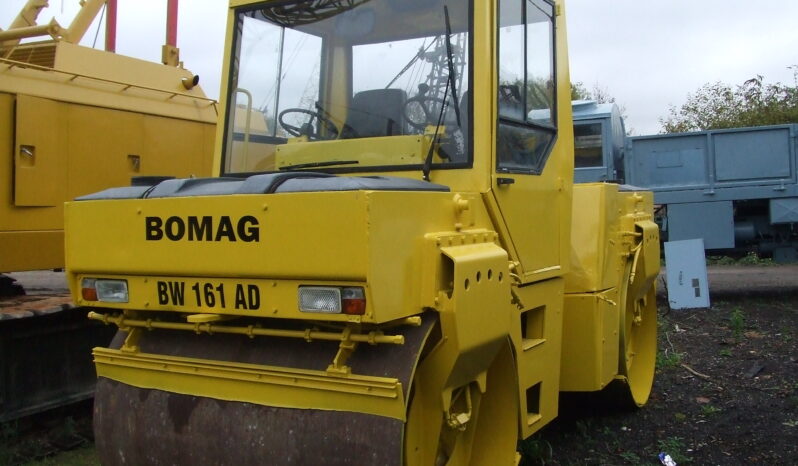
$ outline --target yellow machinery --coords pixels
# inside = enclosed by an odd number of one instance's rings
[[[29,0],[8,30],[0,30],[0,161],[0,272],[60,268],[64,266],[63,233],[63,201],[108,187],[127,184],[133,176],[161,175],[182,176],[207,176],[211,171],[216,103],[206,97],[195,81],[196,77],[181,67],[148,62],[78,45],[92,21],[105,4],[105,0],[86,0],[69,27],[61,27],[55,20],[36,26],[36,17],[47,4],[47,0]]]
[[[516,464],[516,444],[556,417],[560,391],[594,391],[619,383],[631,404],[644,405],[651,389],[656,347],[655,279],[659,270],[658,229],[652,221],[652,194],[603,183],[573,186],[573,140],[563,1],[535,0],[313,0],[261,2],[234,0],[230,4],[222,102],[225,111],[217,129],[216,178],[169,180],[145,186],[111,189],[79,198],[66,206],[67,272],[77,304],[94,308],[90,316],[121,329],[111,347],[93,350],[99,380],[95,403],[96,446],[103,464],[334,464],[479,465]]]
[[[0,273],[64,267],[63,201],[108,187],[128,184],[131,178],[152,175],[207,176],[211,170],[217,103],[204,95],[193,74],[181,67],[149,62],[77,45],[106,2],[102,0],[81,1],[81,8],[68,27],[61,27],[55,20],[37,26],[36,19],[47,4],[47,0],[29,0],[7,30],[0,31]],[[4,298],[25,291],[8,276],[0,276],[0,422],[91,397],[96,380],[88,352],[91,347],[110,342],[109,329],[85,319],[85,312],[71,308],[69,296],[64,291],[45,286],[24,297]],[[164,61],[176,64],[177,49],[165,47]],[[113,0],[108,0],[106,23],[110,23]]]

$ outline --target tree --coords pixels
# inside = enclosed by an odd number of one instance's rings
[[[668,133],[742,127],[758,126],[798,122],[798,67],[792,66],[794,81],[792,86],[781,83],[765,84],[760,74],[740,85],[732,86],[719,82],[713,84],[707,83],[692,94],[688,94],[686,103],[678,108],[671,106],[667,117],[659,119],[664,132]]]
[[[595,83],[592,89],[588,89],[582,81],[579,82],[571,83],[571,100],[593,100],[599,103],[616,103],[615,97],[611,95],[606,87],[602,87],[599,83]]]
[[[552,106],[554,86],[550,80],[539,78],[534,78],[526,81],[526,96],[528,100],[527,104],[530,109],[548,109]],[[571,100],[592,100],[598,103],[616,103],[615,97],[611,95],[606,87],[602,87],[599,83],[595,83],[592,89],[588,89],[583,82],[580,81],[571,83]],[[500,88],[503,87],[510,90],[515,89],[514,98],[518,103],[522,102],[522,97],[520,92],[523,88],[523,83],[521,79],[517,79],[514,81],[500,83]],[[626,121],[627,118],[625,105],[619,105],[621,117]],[[627,129],[627,133],[631,134],[632,129]]]
[[[580,100],[592,100],[590,92],[585,86],[583,82],[579,81],[580,82],[571,83],[571,101]]]

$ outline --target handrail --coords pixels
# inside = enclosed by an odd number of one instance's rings
[[[246,109],[247,113],[246,119],[244,139],[243,156],[243,166],[245,167],[245,171],[249,169],[247,164],[250,133],[251,113],[253,98],[252,94],[247,90],[243,88],[235,88],[235,94],[240,93],[244,94],[247,98],[247,105]]]
[[[88,319],[101,321],[106,324],[112,323],[120,327],[132,327],[150,329],[160,329],[189,331],[197,333],[220,334],[233,334],[244,335],[252,338],[256,336],[264,336],[294,338],[304,339],[309,342],[314,340],[335,341],[349,341],[374,345],[379,344],[394,344],[401,345],[405,343],[404,335],[385,335],[379,331],[372,331],[364,334],[328,332],[310,328],[302,330],[269,329],[252,325],[244,326],[218,325],[207,322],[186,323],[174,322],[167,322],[151,319],[135,319],[127,318],[121,315],[112,315],[94,312],[88,312]]]
[[[71,76],[70,81],[80,78],[84,78],[124,86],[123,91],[133,88],[140,89],[169,94],[168,100],[178,96],[190,98],[205,101],[210,105],[214,105],[219,104],[217,100],[206,97],[193,95],[186,93],[172,91],[119,81],[71,72],[64,71],[49,67],[22,62],[5,58],[0,58],[0,63],[5,63],[10,65],[9,70],[15,67],[24,68],[29,68],[44,71],[49,71],[63,74]]]

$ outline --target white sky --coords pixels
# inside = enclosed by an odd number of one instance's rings
[[[793,72],[786,67],[798,64],[798,0],[773,0],[767,3],[738,0],[566,0],[572,82],[581,81],[590,89],[597,82],[627,108],[628,124],[638,135],[660,132],[659,119],[667,114],[668,106],[682,104],[688,94],[708,82],[721,81],[736,85],[758,74],[764,75],[766,82],[783,82],[793,84]],[[227,0],[183,0],[180,5],[178,43],[185,66],[201,77],[201,85],[209,96],[218,98]],[[166,0],[119,0],[117,52],[154,61],[160,60],[160,48],[164,40]],[[39,18],[40,25],[54,16],[64,26],[68,25],[77,9],[78,0],[50,0],[50,6]],[[0,0],[0,27],[6,29],[26,0]],[[96,29],[96,24],[86,35],[84,42],[92,43]],[[103,32],[99,31],[98,46],[103,45]]]

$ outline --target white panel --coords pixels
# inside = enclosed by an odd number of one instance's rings
[[[710,306],[708,283],[703,239],[692,239],[694,240],[672,241],[664,243],[665,252],[668,298],[671,309],[706,308]]]

